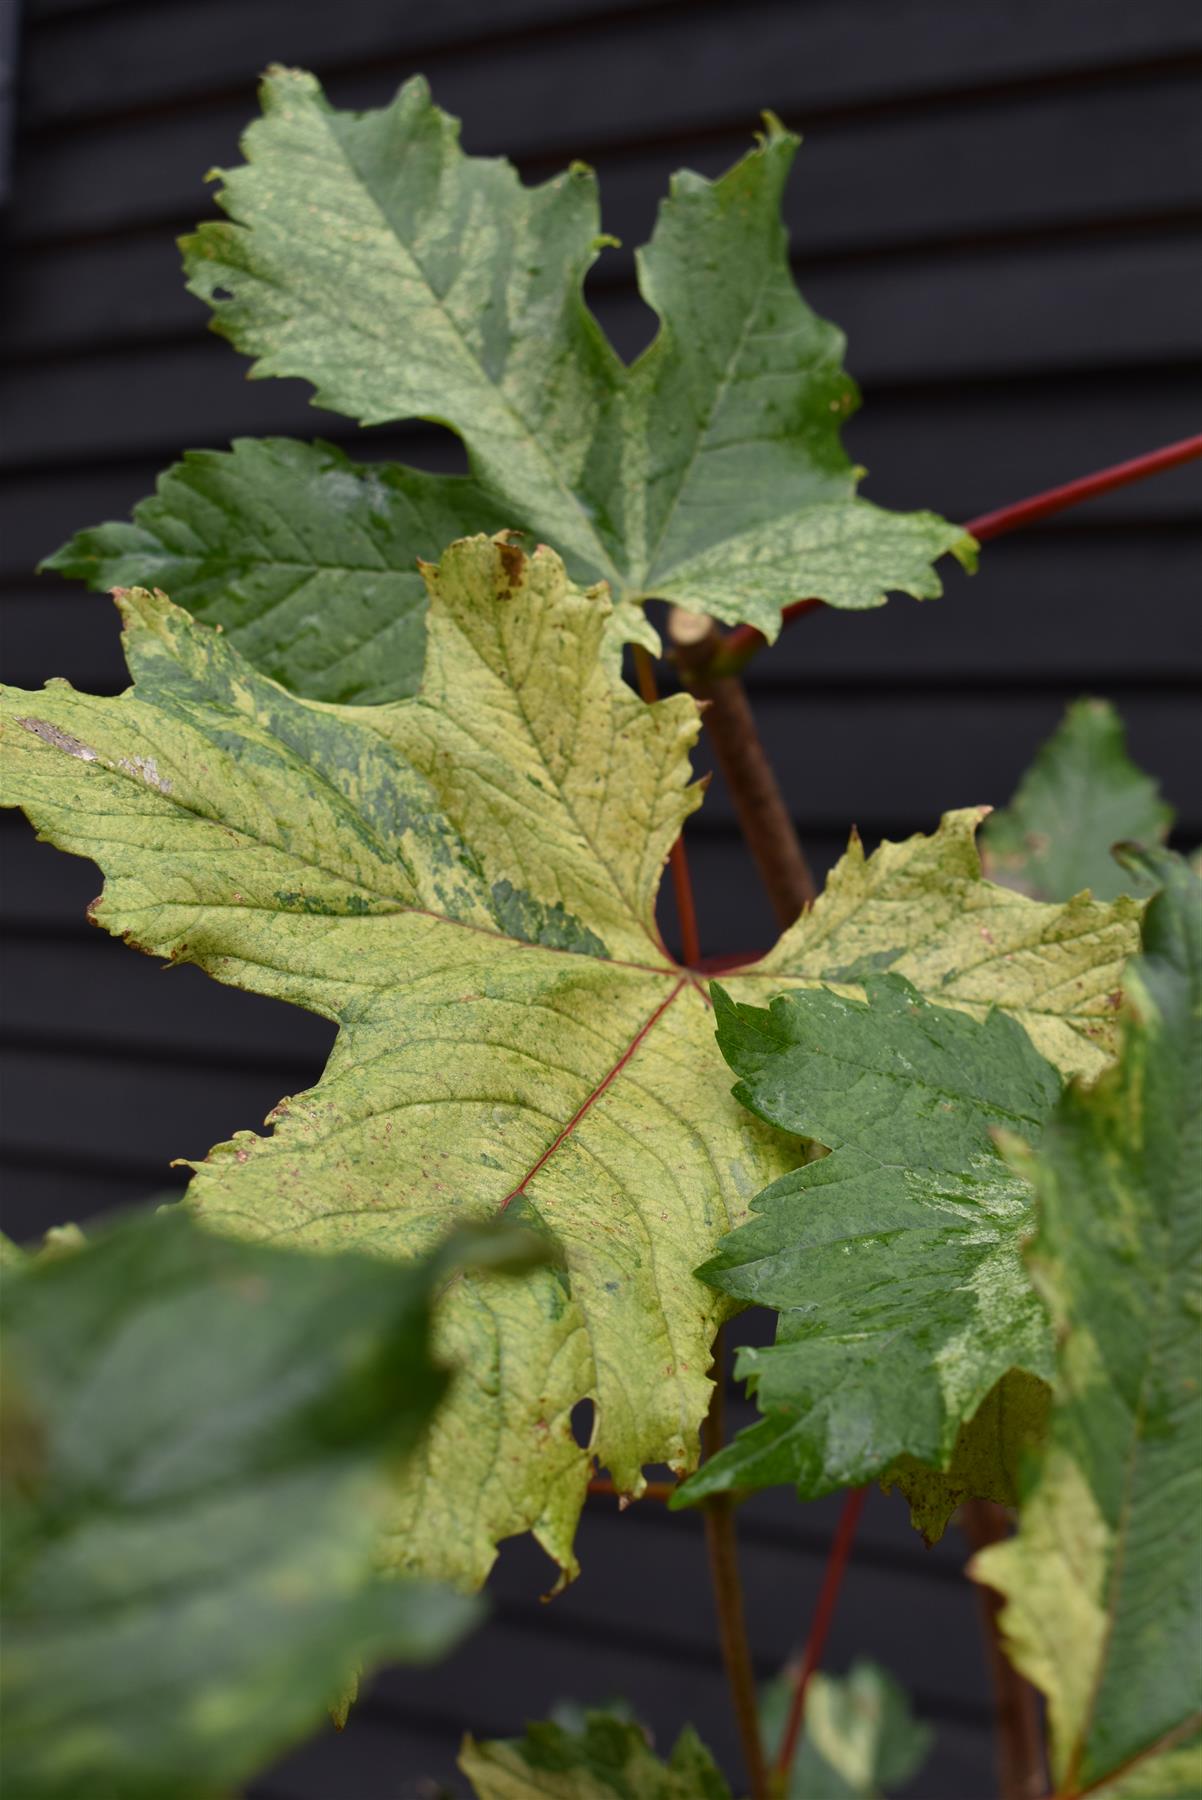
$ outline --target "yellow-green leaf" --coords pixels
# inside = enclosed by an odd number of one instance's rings
[[[606,594],[571,589],[556,555],[479,537],[457,544],[429,571],[429,652],[420,696],[362,708],[298,700],[252,669],[224,637],[146,592],[121,597],[133,688],[116,700],[80,696],[64,683],[3,698],[3,798],[23,806],[45,837],[100,862],[107,878],[96,921],[155,955],[197,962],[220,979],[305,1006],[339,1022],[338,1041],[320,1084],[276,1108],[268,1136],[245,1132],[201,1163],[189,1193],[204,1219],[230,1233],[412,1258],[457,1221],[517,1212],[556,1244],[561,1260],[515,1289],[485,1275],[457,1279],[438,1310],[439,1345],[460,1371],[453,1394],[398,1494],[386,1552],[391,1563],[472,1583],[484,1577],[502,1536],[532,1529],[566,1572],[590,1463],[569,1430],[572,1407],[590,1398],[596,1409],[592,1451],[623,1489],[638,1492],[645,1463],[695,1466],[713,1332],[733,1304],[694,1275],[762,1188],[792,1165],[796,1146],[734,1102],[703,983],[667,956],[654,925],[655,895],[668,848],[700,796],[688,777],[698,713],[687,695],[647,706],[620,681]],[[832,978],[858,994],[856,965],[884,948],[920,990],[969,1010],[1012,996],[1021,1017],[1038,1012],[1074,1068],[1102,1060],[1108,1014],[1103,998],[1134,932],[1134,907],[1043,907],[980,882],[969,816],[866,860],[854,845],[823,900],[766,960],[728,983],[746,997]],[[980,935],[984,920],[1006,932],[993,963]]]
[[[693,1729],[684,1729],[666,1762],[656,1756],[645,1731],[636,1721],[596,1709],[585,1713],[575,1730],[554,1721],[529,1725],[522,1739],[478,1742],[468,1737],[459,1757],[459,1767],[468,1778],[477,1800],[632,1800],[730,1800],[730,1788]]]
[[[1037,1049],[1063,1075],[1099,1073],[1112,1054],[1121,970],[1138,943],[1139,902],[1121,898],[1107,905],[1079,895],[1061,904],[1039,904],[984,879],[974,837],[988,807],[949,812],[936,834],[883,845],[868,859],[855,835],[814,909],[805,913],[755,968],[723,981],[735,999],[762,1001],[800,979],[842,991],[876,972],[903,975],[930,1001],[982,1017],[995,1005],[1018,1020]]]

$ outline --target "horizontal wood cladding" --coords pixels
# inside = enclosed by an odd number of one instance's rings
[[[1101,223],[1128,215],[1198,208],[1195,158],[1199,134],[1195,81],[1188,69],[1151,78],[1106,81],[1065,98],[1057,93],[984,98],[906,109],[868,120],[826,120],[809,131],[785,205],[792,236],[812,254],[903,244],[937,234],[945,239],[1075,220]],[[19,147],[10,232],[20,242],[54,242],[72,236],[186,228],[214,208],[205,170],[239,161],[238,136],[257,109],[250,83],[243,95],[212,111],[105,125]],[[464,146],[475,153],[507,153],[533,178],[553,174],[577,154],[595,162],[601,179],[604,226],[630,250],[649,235],[669,174],[683,163],[718,174],[747,148],[754,117],[700,138],[687,136],[655,149],[636,141],[625,155],[590,140],[583,102],[565,112],[565,138],[550,152],[545,119],[533,92],[523,104],[486,99],[506,92],[495,71],[484,67],[480,93],[457,98],[450,75],[436,84],[436,99],[465,116]],[[790,123],[805,129],[805,112],[771,90],[759,94]],[[603,121],[613,119],[612,92],[589,81]],[[334,95],[349,103],[388,98],[384,92]],[[620,270],[624,253],[614,251],[604,259]]]
[[[258,1070],[296,1085],[315,1080],[333,1043],[336,1028],[327,1021],[274,1000],[224,988],[193,967],[167,968],[155,959],[134,953],[102,932],[82,926],[76,934],[38,946],[14,941],[6,960],[3,1032],[9,1044],[28,1046],[31,1054],[43,1054],[70,1034],[81,1053],[112,1052],[152,1061],[160,1051],[210,1067],[229,1057],[241,1072]]]
[[[27,1047],[0,1057],[0,1076],[12,1122],[13,1140],[19,1145],[53,1145],[59,1132],[64,1098],[86,1094],[87,1103],[72,1107],[72,1154],[103,1166],[127,1163],[144,1171],[143,1193],[178,1183],[182,1177],[170,1169],[175,1158],[201,1159],[215,1142],[226,1140],[237,1130],[260,1129],[268,1112],[285,1093],[279,1078],[266,1066],[257,1077],[244,1070],[208,1070],[201,1091],[192,1101],[186,1093],[187,1074],[154,1057],[137,1062],[76,1049],[43,1057]],[[131,1199],[140,1197],[131,1183]]]
[[[300,63],[331,79],[364,80],[379,89],[424,60],[458,86],[448,105],[465,107],[496,70],[497,84],[483,110],[515,124],[525,116],[548,141],[599,120],[612,127],[615,93],[624,115],[658,131],[692,123],[708,112],[754,115],[780,91],[799,105],[829,110],[1018,82],[1077,81],[1093,72],[1202,51],[1202,25],[1190,0],[1158,0],[1134,8],[1124,0],[1001,0],[968,7],[959,0],[904,0],[887,6],[842,0],[754,0],[739,8],[739,31],[730,30],[732,7],[699,0],[606,5],[595,0],[445,0],[437,7],[381,7],[376,0],[339,0],[336,26],[324,9],[287,0],[174,0],[170,6],[94,6],[54,25],[54,8],[33,3],[23,80],[25,129],[50,131],[84,120],[223,97],[272,61]]]

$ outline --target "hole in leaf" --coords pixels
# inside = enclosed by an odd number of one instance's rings
[[[590,1445],[595,1424],[595,1406],[593,1400],[585,1399],[580,1401],[573,1407],[571,1415],[571,1427],[574,1438],[580,1448],[587,1450]]]
[[[224,287],[218,286],[211,290],[211,298],[217,301],[228,301],[234,298],[232,291]]]

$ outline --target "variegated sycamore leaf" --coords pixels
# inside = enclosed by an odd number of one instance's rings
[[[1104,905],[1080,894],[1061,904],[1041,904],[983,879],[975,832],[991,809],[979,806],[946,814],[936,834],[882,845],[867,858],[854,831],[847,853],[831,874],[817,904],[788,929],[756,967],[722,979],[732,998],[762,1001],[801,980],[840,992],[857,991],[867,976],[889,972],[905,977],[931,1002],[964,1011],[981,1020],[993,1006],[1017,1019],[1035,1047],[1063,1076],[1098,1074],[1112,1054],[1122,966],[1138,944],[1139,902],[1123,898]]]
[[[119,699],[90,699],[62,683],[4,697],[4,793],[60,846],[99,861],[108,880],[93,917],[145,950],[336,1019],[340,1035],[321,1083],[275,1109],[270,1135],[241,1134],[198,1167],[190,1202],[213,1227],[254,1237],[412,1257],[456,1222],[515,1212],[555,1241],[561,1261],[514,1289],[486,1276],[461,1276],[439,1305],[439,1346],[460,1372],[452,1395],[398,1493],[384,1552],[389,1565],[478,1582],[504,1536],[531,1529],[565,1571],[593,1456],[633,1493],[648,1462],[694,1467],[713,1332],[733,1303],[694,1274],[762,1189],[796,1161],[796,1145],[733,1101],[704,983],[667,956],[654,923],[655,894],[668,848],[701,795],[688,779],[698,711],[687,695],[647,706],[621,682],[605,593],[571,589],[558,556],[482,537],[458,543],[430,570],[429,646],[421,695],[395,704],[357,708],[299,700],[251,668],[224,636],[144,591],[121,595],[133,687]],[[970,813],[867,859],[854,843],[825,895],[764,961],[727,982],[736,998],[825,981],[854,998],[865,971],[889,962],[921,992],[972,1013],[1010,1004],[1064,1069],[1093,1069],[1105,1059],[1111,986],[1135,935],[1133,905],[1044,907],[981,881]],[[591,1456],[573,1441],[569,1414],[585,1398],[596,1407]]]
[[[159,479],[156,494],[136,507],[132,521],[84,530],[41,566],[105,589],[138,585],[161,588],[197,618],[220,627],[249,662],[296,693],[322,700],[371,704],[411,696],[420,687],[425,655],[426,589],[418,559],[435,559],[449,542],[467,533],[504,527],[498,505],[468,478],[432,475],[389,464],[355,464],[333,445],[280,439],[240,439],[227,452],[191,451]],[[614,607],[609,636],[659,652],[659,637],[639,605],[627,601]]]
[[[731,1790],[709,1753],[691,1728],[683,1730],[666,1762],[655,1755],[647,1733],[636,1721],[604,1710],[587,1711],[574,1730],[560,1722],[530,1724],[521,1740],[465,1741],[458,1763],[478,1800],[625,1800],[731,1800]]]
[[[328,449],[236,448],[234,458],[185,459],[127,524],[85,531],[49,563],[98,586],[164,584],[180,604],[238,627],[246,655],[299,692],[323,699],[394,699],[415,691],[420,643],[410,571],[455,535],[510,525],[555,546],[579,582],[607,579],[620,609],[654,596],[776,635],[785,603],[814,594],[839,607],[876,607],[890,590],[927,598],[942,589],[932,563],[947,552],[969,563],[975,547],[961,529],[928,513],[892,514],[855,497],[859,478],[838,437],[859,396],[843,368],[844,336],[808,309],[794,286],[779,201],[798,141],[770,117],[760,145],[718,181],[678,174],[638,265],[642,295],[660,319],[657,338],[629,369],[618,358],[583,300],[582,283],[602,244],[596,178],[582,164],[533,189],[504,161],[464,156],[456,122],[437,108],[417,77],[382,111],[338,112],[307,73],[274,68],[262,84],[263,117],[244,136],[245,165],[222,174],[225,221],[205,223],[184,245],[190,287],[214,308],[214,327],[254,358],[253,376],[296,376],[313,383],[315,402],[369,424],[419,417],[448,425],[464,439],[474,479],[463,481],[331,464]],[[311,630],[318,610],[328,615],[328,650]],[[220,598],[211,579],[227,565],[234,582]]]
[[[1048,1446],[1023,1491],[1018,1536],[977,1554],[973,1575],[1004,1594],[1001,1628],[1014,1663],[1047,1694],[1056,1795],[1185,1800],[1202,1789],[1202,1556],[1202,1387],[1199,1382],[1199,1320],[1202,1316],[1202,885],[1182,861],[1161,853],[1149,858],[1147,874],[1165,887],[1148,905],[1143,953],[1129,972],[1119,1060],[1094,1086],[1072,1085],[1035,1148],[1010,1140],[1006,1151],[1035,1188],[1039,1228],[1028,1249],[1031,1270],[1056,1324],[1057,1352]]]
[[[814,1670],[806,1690],[803,1733],[780,1800],[879,1800],[886,1791],[911,1782],[931,1751],[932,1728],[914,1717],[907,1695],[883,1668],[861,1659],[841,1677]],[[762,1691],[759,1708],[766,1753],[775,1759],[782,1738],[795,1680],[795,1671],[786,1671]]]

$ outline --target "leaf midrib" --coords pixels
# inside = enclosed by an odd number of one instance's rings
[[[373,920],[421,915],[441,924],[496,938],[499,942],[546,953],[579,956],[581,960],[603,966],[628,968],[662,976],[677,974],[677,968],[669,961],[657,966],[614,957],[585,957],[579,952],[518,937],[466,920],[459,920],[431,908],[407,904],[396,895],[385,893],[322,863],[309,860],[240,826],[235,826],[180,799],[173,793],[160,796],[165,804],[212,825],[218,825],[242,841],[276,853],[300,869],[327,876],[364,895],[389,902],[388,910],[376,914],[312,915],[250,902],[208,898],[202,901],[156,900],[154,910],[173,906],[190,907],[198,911],[230,909],[264,911],[281,918],[301,918],[315,916],[364,924]],[[140,778],[98,759],[91,767],[96,773],[144,787]],[[121,881],[122,877],[106,877],[105,890],[111,881]],[[384,845],[376,838],[382,856]],[[325,782],[333,794],[339,791]]]
[[[420,277],[422,285],[482,383],[491,392],[515,424],[521,437],[548,473],[548,484],[557,489],[576,511],[593,546],[597,565],[621,588],[621,579],[599,536],[579,496],[565,482],[554,460],[504,391],[492,381],[464,335],[462,329],[428,279],[418,254],[399,234],[365,177],[361,175],[348,148],[331,128],[333,109],[318,105],[317,111],[326,134],[337,146],[341,159],[355,181],[359,183],[386,230]]]
[[[641,573],[642,584],[651,585],[656,575],[655,565],[683,494],[690,482],[695,468],[704,448],[715,414],[734,380],[736,366],[743,353],[754,320],[758,318],[763,290],[767,277],[766,271],[758,286],[754,307],[749,309],[739,332],[736,344],[696,434],[693,449],[684,467],[654,543],[647,548]],[[654,343],[645,354],[648,361],[657,353]],[[657,342],[662,346],[665,340],[661,337]]]

